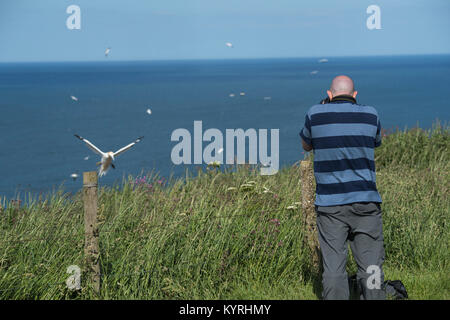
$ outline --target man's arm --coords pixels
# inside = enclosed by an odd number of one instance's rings
[[[380,146],[382,142],[381,131],[381,126],[379,118],[377,121],[377,130],[375,140],[375,148]]]
[[[311,145],[308,144],[302,139],[301,138],[303,149],[308,152],[312,150],[313,149]]]
[[[305,124],[303,128],[300,132],[299,134],[301,138],[303,149],[306,151],[310,151],[313,149],[312,146],[311,125],[311,123],[308,114],[305,117]]]

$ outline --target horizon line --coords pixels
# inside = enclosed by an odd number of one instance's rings
[[[276,57],[252,57],[230,58],[190,58],[168,59],[138,59],[134,60],[124,59],[117,59],[119,60],[105,58],[96,60],[40,60],[18,61],[0,61],[0,64],[11,64],[44,63],[82,63],[105,62],[165,62],[188,61],[226,61],[249,60],[266,60],[299,59],[342,58],[359,58],[382,57],[391,57],[414,56],[441,56],[450,55],[450,52],[446,53],[415,53],[411,54],[407,53],[396,54],[366,55],[346,55],[328,56],[322,55],[318,56]]]

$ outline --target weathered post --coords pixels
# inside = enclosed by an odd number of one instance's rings
[[[312,256],[312,263],[315,269],[319,271],[321,267],[321,257],[316,221],[316,215],[314,205],[314,198],[315,192],[314,187],[313,166],[311,160],[305,160],[300,163],[302,194],[302,209],[305,234],[305,239],[309,248],[310,248]]]
[[[85,236],[85,261],[88,274],[88,278],[90,283],[93,287],[95,293],[100,294],[100,271],[99,256],[100,256],[98,240],[99,235],[97,219],[97,215],[98,207],[97,209],[98,195],[97,191],[98,187],[98,177],[96,171],[83,173],[83,189]]]

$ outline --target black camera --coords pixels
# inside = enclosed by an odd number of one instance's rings
[[[328,96],[327,97],[321,100],[320,103],[321,104],[325,104],[330,103],[330,100]]]

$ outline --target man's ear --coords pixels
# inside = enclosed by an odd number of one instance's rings
[[[327,94],[330,100],[331,101],[333,97],[333,96],[330,90],[327,90]]]
[[[355,98],[356,98],[358,92],[355,90],[352,95],[354,99]]]

